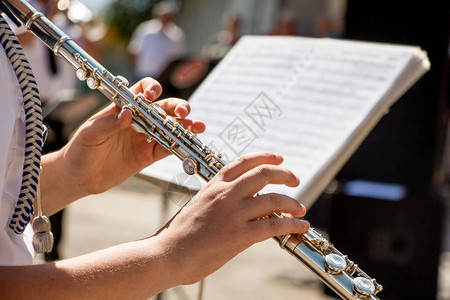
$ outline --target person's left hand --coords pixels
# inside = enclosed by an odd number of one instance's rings
[[[69,180],[83,190],[83,194],[93,194],[102,192],[121,183],[147,166],[169,155],[170,152],[154,141],[148,143],[146,134],[137,132],[130,126],[132,121],[132,114],[130,110],[122,110],[116,105],[112,104],[95,115],[82,125],[71,140],[60,152],[63,158],[63,165],[67,172],[67,177],[63,180]],[[169,115],[180,118],[176,120],[185,128],[195,133],[202,133],[205,129],[204,122],[185,119],[190,112],[190,107],[187,101],[172,98],[155,102]],[[147,99],[154,101],[161,93],[162,89],[158,82],[150,78],[144,78],[131,88],[134,94],[142,93]]]

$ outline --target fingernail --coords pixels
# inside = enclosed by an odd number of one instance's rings
[[[183,118],[187,116],[188,113],[189,115],[189,109],[187,104],[185,103],[181,103],[177,105],[177,114],[178,116]],[[182,110],[183,111],[179,111],[180,107]],[[180,114],[181,112],[181,116]]]
[[[283,161],[284,159],[284,158],[281,154],[275,153],[276,158]]]
[[[150,91],[153,98],[154,99],[155,99],[159,96],[158,95],[157,91],[152,89],[151,91]]]
[[[117,119],[121,119],[124,114],[125,109],[122,109],[119,114],[118,113]]]
[[[186,109],[186,110],[189,114],[189,105],[188,104],[183,102],[182,105],[183,108]]]
[[[310,228],[310,224],[309,222],[305,220],[301,220],[301,223],[304,230],[308,230]]]
[[[147,89],[146,91],[145,89],[144,96],[147,98],[152,101],[156,99],[158,96],[158,92],[153,88],[149,90]]]

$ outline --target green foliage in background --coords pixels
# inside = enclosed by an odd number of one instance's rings
[[[152,18],[152,10],[155,4],[162,0],[113,0],[107,9],[106,14],[107,21],[120,37],[127,41],[130,39],[135,28],[142,22]]]

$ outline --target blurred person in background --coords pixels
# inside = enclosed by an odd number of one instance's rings
[[[218,61],[222,59],[226,54],[237,42],[241,36],[241,21],[238,15],[234,13],[228,12],[223,15],[222,20],[222,30],[212,36],[202,50],[202,54],[208,59],[214,61]]]
[[[177,26],[174,21],[176,13],[176,9],[171,3],[165,2],[159,2],[153,9],[154,19],[141,23],[135,30],[128,46],[128,50],[131,56],[135,66],[135,70],[136,78],[142,78],[148,76],[157,79],[171,62],[183,55],[185,50],[185,35],[182,29]]]
[[[237,15],[230,13],[225,13],[222,19],[222,30],[212,36],[208,42],[203,48],[200,57],[193,57],[183,56],[170,62],[158,79],[164,87],[163,97],[175,97],[188,99],[205,78],[238,40],[241,35],[240,31],[241,23]]]
[[[297,20],[295,15],[293,11],[288,10],[284,10],[280,13],[276,27],[272,30],[267,33],[270,35],[275,35],[292,36],[296,36],[300,35],[298,28]]]
[[[344,25],[342,20],[328,16],[324,14],[321,14],[316,17],[314,31],[315,37],[322,38],[320,37],[338,38],[342,37]]]

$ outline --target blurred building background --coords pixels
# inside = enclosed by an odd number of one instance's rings
[[[346,5],[346,0],[319,0],[315,1],[303,0],[214,0],[210,1],[206,0],[185,1],[181,0],[168,0],[177,10],[176,22],[186,35],[185,55],[191,57],[201,56],[203,49],[217,33],[223,30],[223,17],[225,13],[233,14],[240,19],[240,34],[269,34],[276,29],[281,19],[291,22],[297,34],[304,36],[340,36],[344,27],[344,18]],[[135,28],[141,23],[152,18],[152,9],[159,0],[106,0],[98,1],[70,0],[73,11],[72,18],[76,19],[79,14],[92,18],[85,27],[92,38],[99,36],[103,39],[102,45],[108,51],[104,51],[105,64],[125,75],[132,74],[133,69],[122,60],[118,61],[115,58],[123,54]],[[108,32],[88,28],[93,27],[91,23],[95,24],[94,28],[100,27],[100,23],[109,28]],[[81,6],[85,6],[91,13],[82,12]],[[106,34],[105,39],[101,34]]]
[[[334,19],[343,19],[345,12],[346,0],[319,0],[315,1],[303,0],[218,0],[196,0],[192,1],[172,0],[171,2],[178,8],[179,12],[177,19],[178,24],[182,27],[188,37],[187,48],[189,53],[199,53],[209,37],[221,29],[221,19],[224,12],[232,12],[237,14],[243,19],[242,34],[259,34],[268,32],[275,26],[280,15],[283,11],[289,11],[296,19],[299,32],[306,36],[314,36],[316,18],[322,14]],[[146,1],[132,0],[133,1],[110,0],[95,1],[77,0],[84,4],[94,12],[103,15],[111,13],[110,6],[122,7],[121,15],[132,27],[146,19],[144,14],[148,11],[147,19],[151,18],[151,7],[159,1],[150,0]],[[135,12],[132,20],[126,15],[127,10]],[[133,28],[128,29],[130,33]]]
[[[202,0],[196,1],[184,1],[181,8],[179,21],[181,26],[186,30],[188,36],[193,36],[188,42],[188,51],[192,53],[198,53],[209,37],[220,30],[220,21],[224,12],[235,12],[242,20],[242,34],[262,34],[267,33],[275,28],[279,19],[283,17],[290,17],[295,22],[298,33],[304,36],[315,36],[315,24],[318,17],[325,15],[331,18],[340,19],[344,18],[345,8],[345,0],[320,0],[316,1],[304,0],[228,0],[224,1],[216,0],[214,1]]]

